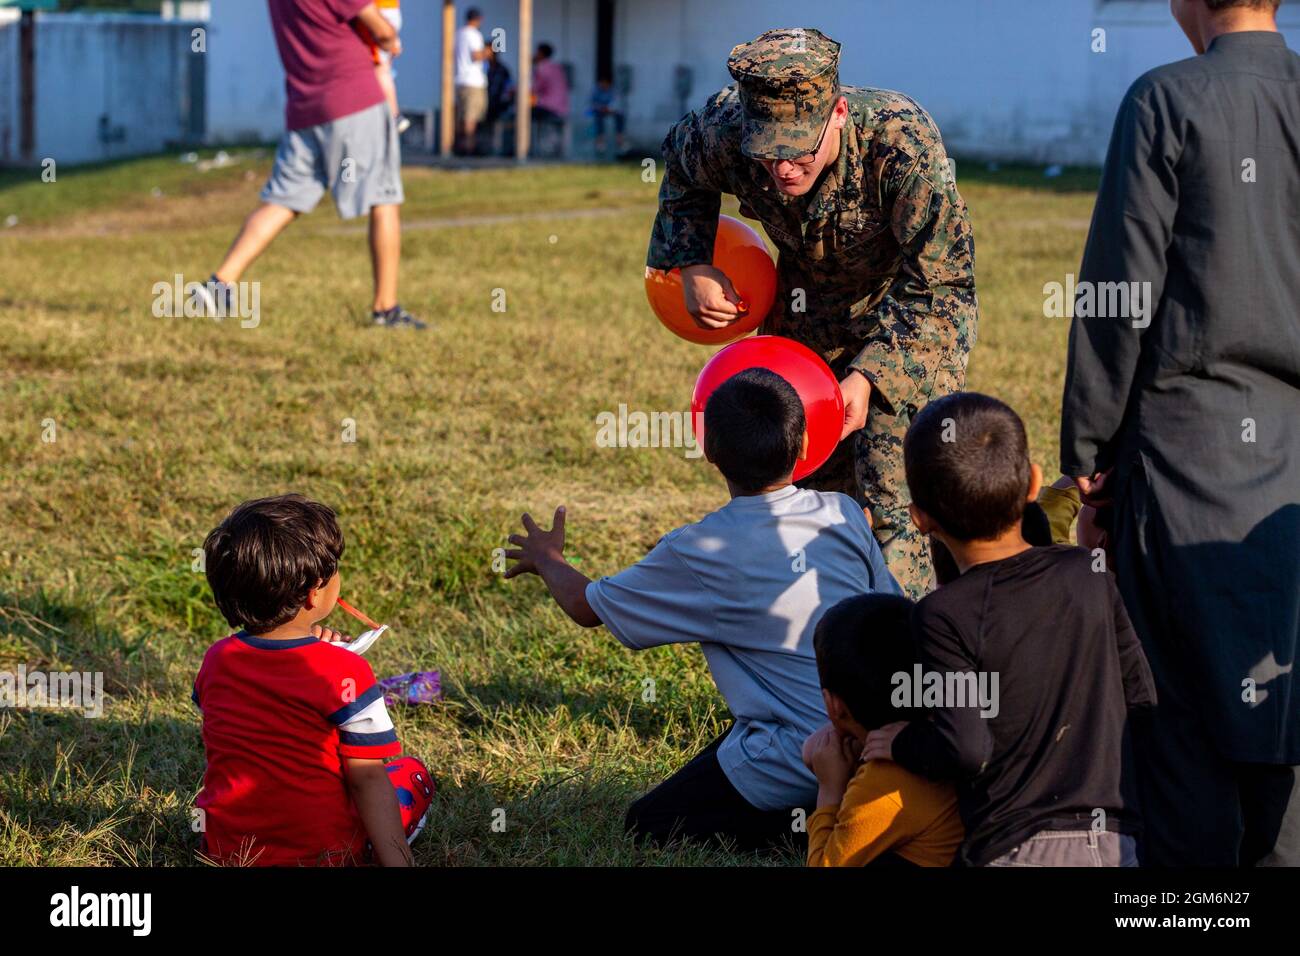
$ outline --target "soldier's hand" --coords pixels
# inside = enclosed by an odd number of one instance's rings
[[[710,329],[724,328],[734,322],[747,310],[743,301],[737,293],[730,279],[720,270],[710,264],[682,267],[681,272],[685,307],[699,328]]]
[[[872,384],[865,375],[851,370],[848,376],[839,384],[844,401],[844,422],[841,440],[864,426],[867,421]]]

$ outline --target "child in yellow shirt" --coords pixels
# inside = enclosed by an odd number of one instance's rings
[[[894,864],[925,866],[949,866],[965,835],[952,785],[929,780],[886,760],[858,760],[868,731],[919,716],[913,707],[895,705],[895,699],[916,676],[917,659],[909,624],[912,602],[897,595],[872,593],[842,600],[823,615],[815,631],[814,644],[823,697],[830,721],[806,740],[803,759],[818,779],[817,809],[808,822],[808,865],[825,867]]]

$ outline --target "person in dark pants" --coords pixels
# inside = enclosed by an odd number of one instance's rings
[[[717,844],[724,840],[736,849],[744,851],[764,850],[787,844],[803,852],[807,842],[807,832],[792,828],[791,810],[761,810],[745,799],[727,777],[719,760],[718,751],[731,732],[730,727],[671,777],[634,802],[625,814],[624,829],[640,841],[660,845],[676,841]]]
[[[1064,394],[1061,439],[1062,473],[1075,477],[1087,503],[1110,508],[1110,541],[1119,587],[1156,679],[1159,705],[1149,719],[1135,723],[1135,769],[1145,829],[1139,856],[1147,866],[1300,864],[1300,813],[1295,766],[1300,763],[1300,701],[1294,668],[1300,625],[1300,219],[1300,60],[1275,29],[1278,0],[1172,0],[1172,10],[1199,56],[1152,70],[1130,88],[1118,113],[1079,277]]]

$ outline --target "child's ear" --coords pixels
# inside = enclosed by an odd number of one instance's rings
[[[320,604],[320,591],[326,586],[327,582],[323,581],[318,581],[317,585],[309,589],[302,609],[309,610],[313,609]]]
[[[935,525],[929,515],[913,503],[909,503],[908,507],[909,513],[912,523],[920,533],[929,535],[933,533]]]
[[[807,459],[810,442],[807,430],[805,429],[802,438],[800,451],[798,455],[798,460],[803,461]]]
[[[825,688],[821,688],[825,708],[828,716],[833,723],[841,721],[847,716],[847,710],[841,697]]]
[[[1036,502],[1042,487],[1043,477],[1043,473],[1041,467],[1035,463],[1031,463],[1031,474],[1027,501]]]

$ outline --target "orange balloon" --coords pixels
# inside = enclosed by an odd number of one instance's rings
[[[759,232],[739,220],[723,215],[719,219],[712,264],[728,276],[747,309],[737,320],[724,328],[714,329],[700,328],[685,308],[680,269],[665,271],[646,267],[645,288],[650,305],[662,323],[680,337],[699,344],[722,345],[738,340],[758,328],[771,309],[775,300],[777,281],[775,265]]]

